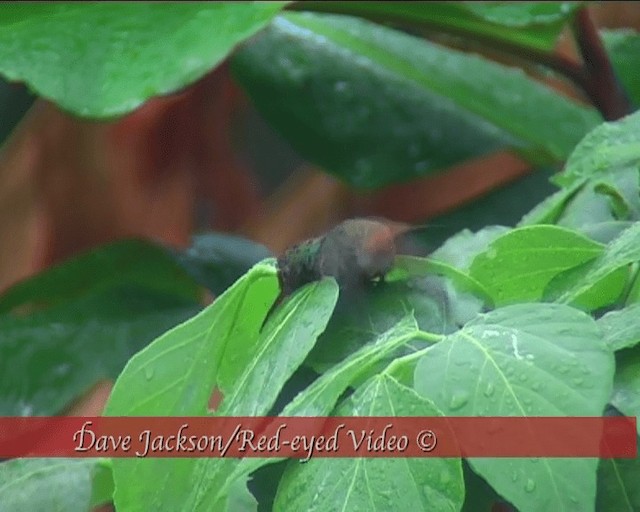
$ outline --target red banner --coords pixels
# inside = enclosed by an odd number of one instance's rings
[[[307,460],[313,457],[572,457],[635,458],[637,454],[636,417],[304,417],[0,417],[0,458],[36,457],[287,457]]]

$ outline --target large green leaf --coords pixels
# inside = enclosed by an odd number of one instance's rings
[[[521,150],[541,161],[553,161],[565,158],[584,134],[599,123],[600,118],[594,110],[579,106],[524,75],[522,71],[506,67],[481,58],[445,48],[403,33],[351,17],[305,13],[289,13],[278,17],[262,32],[232,57],[232,69],[260,111],[302,154],[356,187],[371,188],[406,180],[445,168],[454,163],[504,147]]]
[[[567,161],[564,171],[553,178],[555,182],[564,187],[570,187],[585,179],[594,177],[603,172],[633,166],[637,169],[640,164],[640,112],[636,112],[618,121],[603,123],[585,136],[577,146]]]
[[[162,336],[131,360],[116,383],[107,408],[109,415],[171,415],[176,416],[205,415],[213,388],[217,385],[225,396],[216,413],[222,415],[264,415],[269,411],[284,384],[302,362],[324,328],[332,312],[338,292],[335,281],[327,280],[309,285],[292,296],[259,331],[264,318],[278,291],[274,267],[263,263],[256,266],[199,315]],[[115,506],[133,510],[212,510],[218,490],[239,461],[226,459],[124,459],[114,460]],[[224,499],[247,495],[242,490],[243,481],[235,482],[241,491],[225,495]]]
[[[370,17],[379,21],[387,21],[391,20],[462,35],[468,38],[477,38],[485,42],[489,41],[510,43],[519,46],[548,51],[552,50],[565,23],[579,6],[579,2],[427,2],[423,3],[411,2],[305,2],[301,8],[345,13]]]
[[[0,377],[0,415],[49,415],[58,414],[99,380],[107,378],[115,380],[129,359],[156,337],[198,312],[202,308],[196,302],[134,286],[122,286],[101,292],[89,293],[78,299],[61,304],[46,311],[16,318],[11,315],[0,316],[0,360],[4,362]]]
[[[280,483],[274,506],[274,511],[304,510],[309,511],[323,511],[335,509],[338,504],[345,510],[356,511],[383,510],[388,511],[427,510],[435,512],[460,511],[464,498],[464,486],[460,460],[453,458],[338,458],[317,458],[302,464],[296,461],[291,462]],[[402,385],[385,373],[372,378],[356,390],[352,396],[337,408],[335,416],[440,416],[441,412],[430,402],[419,396],[411,389]]]
[[[15,512],[49,511],[54,512],[88,512],[93,507],[109,501],[113,488],[110,477],[110,470],[106,461],[98,459],[14,459],[0,464],[0,510]]]
[[[198,286],[179,266],[165,249],[147,242],[135,240],[125,240],[108,245],[80,255],[17,284],[0,296],[0,313],[5,313],[20,307],[21,312],[53,306],[82,297],[88,293],[95,293],[120,286],[138,285],[150,289],[188,299],[198,298]]]
[[[151,97],[175,91],[198,79],[222,61],[237,43],[251,36],[265,25],[287,2],[218,2],[155,3],[147,2],[116,3],[87,2],[83,3],[29,3],[3,6],[0,21],[0,72],[11,81],[24,81],[40,95],[59,104],[62,108],[83,116],[102,117],[124,114],[134,109]]]
[[[540,300],[546,287],[553,277],[560,273],[597,257],[603,252],[603,246],[575,232],[552,225],[536,225],[518,228],[510,231],[491,242],[486,250],[476,256],[470,268],[470,275],[484,286],[497,305]]]
[[[0,359],[6,363],[0,379],[0,414],[10,415],[57,414],[99,380],[105,378],[115,379],[131,356],[156,337],[198,311],[200,290],[194,281],[184,272],[164,248],[145,242],[132,240],[114,243],[79,256],[17,284],[0,297]]]
[[[567,306],[551,304],[527,304],[505,307],[481,316],[465,325],[463,329],[425,351],[415,370],[415,389],[423,396],[433,401],[447,416],[600,416],[611,394],[614,370],[613,354],[603,340],[599,328],[590,316]],[[497,492],[523,512],[543,510],[591,510],[595,501],[597,459],[469,459],[470,464]]]

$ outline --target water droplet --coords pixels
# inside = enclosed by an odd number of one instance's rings
[[[580,377],[581,378],[576,378],[572,379],[573,386],[574,385],[576,386],[580,386],[584,383],[584,379]]]
[[[534,491],[536,487],[536,485],[535,481],[531,479],[527,479],[527,481],[524,488],[526,492],[530,493]]]
[[[448,485],[451,480],[451,475],[449,471],[445,470],[443,470],[440,474],[440,482],[442,486],[444,486]]]
[[[484,390],[484,395],[487,397],[489,397],[493,395],[495,390],[495,385],[494,387],[493,383],[489,382],[486,386]]]
[[[33,408],[32,404],[25,402],[21,400],[19,403],[19,416],[31,416],[33,413]]]
[[[64,376],[68,374],[71,369],[71,364],[67,363],[62,363],[64,364],[59,365],[54,368],[53,373],[58,376]]]
[[[348,89],[348,83],[344,81],[339,81],[335,83],[334,88],[336,92],[342,92]]]
[[[458,391],[460,392],[455,392],[451,398],[449,405],[450,409],[455,410],[459,409],[466,405],[469,399],[469,394],[465,391]]]
[[[512,482],[516,482],[518,479],[518,473],[514,471],[515,472],[512,472],[511,478]]]
[[[146,379],[146,380],[150,380],[153,378],[155,371],[153,367],[146,367],[144,370],[144,375]]]

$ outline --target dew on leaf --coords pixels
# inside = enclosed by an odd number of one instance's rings
[[[463,407],[468,403],[469,397],[468,392],[464,391],[458,391],[453,394],[450,401],[449,406],[451,410],[455,410],[459,409]]]
[[[527,479],[527,481],[524,488],[526,492],[530,493],[534,491],[536,487],[536,484],[534,480],[532,479]]]
[[[483,393],[487,397],[489,397],[493,395],[495,391],[495,387],[493,383],[489,382],[486,386]]]

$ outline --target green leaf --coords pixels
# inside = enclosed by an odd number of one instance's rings
[[[589,232],[593,233],[595,225],[620,221],[627,221],[640,220],[640,192],[639,185],[640,171],[638,167],[630,166],[602,172],[588,179],[567,205],[557,220],[558,224],[565,227],[581,230],[585,234]]]
[[[554,177],[554,181],[560,186],[569,187],[586,178],[596,177],[600,173],[625,167],[635,166],[637,168],[640,163],[640,111],[615,122],[605,122],[587,134],[579,143],[567,161],[563,172]]]
[[[617,367],[614,382],[613,393],[611,399],[611,404],[622,413],[628,416],[632,416],[640,417],[640,348],[636,346],[632,349],[624,350],[616,353],[616,359]],[[640,422],[637,426],[640,435]]]
[[[621,512],[635,512],[640,510],[640,476],[640,458],[633,459],[601,459],[598,470],[598,487],[596,509],[600,511],[613,510]]]
[[[382,21],[395,21],[461,35],[471,39],[479,39],[485,42],[490,41],[510,43],[519,46],[548,51],[552,50],[563,26],[580,4],[575,2],[530,2],[526,3],[450,2],[409,3],[405,2],[360,2],[354,3],[334,2],[306,2],[305,8],[316,10],[324,10],[362,16]]]
[[[209,398],[216,384],[225,396],[216,413],[220,415],[264,415],[270,410],[283,385],[302,362],[324,328],[332,312],[338,293],[335,281],[327,280],[309,285],[295,293],[260,331],[263,320],[277,293],[275,270],[272,265],[262,263],[257,265],[200,314],[157,339],[144,350],[132,358],[116,383],[107,407],[108,415],[161,415],[186,416],[207,414]],[[115,506],[131,510],[211,510],[217,491],[239,461],[227,459],[116,459],[113,464],[116,489]],[[166,485],[167,476],[171,474],[171,486]]]
[[[577,230],[596,241],[607,244],[633,221],[640,220],[640,167],[633,163],[629,165],[614,166],[610,169],[605,169],[574,181],[539,204],[521,220],[520,225],[548,223],[555,223],[563,227]]]
[[[234,2],[166,3],[132,2],[115,4],[91,3],[38,3],[3,6],[0,24],[0,72],[10,81],[24,81],[40,95],[55,102],[64,109],[83,116],[104,117],[124,114],[136,108],[149,98],[177,90],[197,80],[222,61],[237,44],[263,28],[287,2],[243,3]]]
[[[156,337],[198,312],[202,308],[197,302],[136,286],[121,286],[93,293],[89,292],[74,300],[62,303],[48,310],[17,318],[12,315],[0,316],[0,360],[5,362],[0,381],[0,415],[57,415],[101,379],[109,378],[115,380],[129,359]]]
[[[357,379],[367,374],[375,366],[377,362],[382,361],[395,350],[403,346],[413,339],[419,337],[420,332],[415,320],[411,315],[407,315],[391,328],[384,332],[379,334],[369,343],[340,363],[328,370],[318,379],[283,409],[282,416],[320,416],[327,415],[332,410],[341,394]]]
[[[14,459],[0,464],[0,509],[13,512],[31,512],[35,511],[86,512],[93,506],[104,502],[105,494],[98,498],[95,494],[92,498],[92,481],[96,479],[108,481],[108,466],[99,459]]]
[[[439,333],[450,331],[452,327],[447,316],[448,303],[443,290],[431,281],[414,279],[410,283],[404,282],[384,283],[362,293],[355,298],[340,300],[337,305],[336,310],[327,328],[310,354],[306,363],[316,371],[322,373],[344,360],[397,324],[411,312],[422,330]],[[399,350],[410,350],[414,348],[409,346]],[[388,355],[393,357],[397,353]]]
[[[562,188],[546,198],[525,215],[522,218],[518,224],[518,227],[529,225],[544,224],[555,224],[570,202],[581,189],[585,183],[579,181],[570,187]]]
[[[636,270],[635,276],[633,277],[629,287],[629,291],[627,295],[627,304],[640,303],[640,270]]]
[[[379,362],[384,361],[388,356],[420,335],[416,321],[410,314],[406,316],[386,331],[379,334],[367,344],[338,364],[329,369],[285,406],[279,416],[326,416],[333,410],[339,398],[355,381],[372,375]],[[283,459],[275,458],[264,459],[248,458],[242,460],[228,479],[226,484],[220,488],[219,496],[224,495],[230,483],[235,481],[264,466],[278,462]]]
[[[94,507],[113,502],[114,486],[112,470],[112,463],[111,459],[100,459],[94,467],[92,486],[91,506]]]
[[[240,366],[231,393],[225,397],[216,415],[221,416],[254,416],[265,415],[271,408],[284,385],[302,363],[326,325],[335,305],[338,294],[338,287],[334,279],[326,279],[301,290],[278,311],[267,325],[261,337],[266,337],[268,341],[259,345],[259,352],[246,364]],[[231,476],[234,469],[238,468],[242,461],[225,459],[198,459],[195,473],[206,477],[206,484],[191,495],[194,510],[208,510],[211,503],[220,504],[220,497],[225,502],[230,498],[219,491],[228,487],[232,490],[238,479]]]
[[[640,343],[640,302],[629,306],[623,309],[607,313],[598,320],[606,341],[612,350],[618,350],[626,348],[630,348]]]
[[[187,273],[197,282],[201,284],[217,295],[222,293],[254,265],[262,260],[272,256],[267,248],[250,240],[237,236],[220,233],[203,233],[193,237],[190,247],[183,251],[175,251],[175,256],[177,260]]]
[[[595,192],[605,196],[610,200],[611,208],[615,216],[615,217],[623,219],[629,217],[632,208],[630,204],[618,189],[610,183],[602,181],[595,184],[594,190]]]
[[[481,298],[486,302],[489,307],[493,306],[492,298],[482,284],[466,273],[447,263],[431,258],[430,259],[411,256],[397,256],[394,270],[405,273],[409,276],[414,276],[427,275],[431,273],[444,276],[450,278],[453,283],[462,290],[472,293]],[[393,273],[388,279],[393,280]]]
[[[601,121],[594,109],[581,107],[526,76],[522,71],[497,64],[483,58],[448,49],[402,33],[351,17],[305,13],[289,13],[275,19],[268,28],[232,57],[232,69],[260,112],[304,156],[358,188],[373,188],[410,179],[443,169],[455,163],[505,147],[521,151],[541,161],[555,161],[566,158],[582,136]]]
[[[107,245],[78,256],[15,285],[0,296],[0,314],[20,308],[21,312],[52,306],[83,297],[87,292],[96,293],[120,286],[138,286],[190,300],[198,299],[199,293],[198,287],[194,282],[179,266],[164,248],[150,243],[136,240],[126,240]]]
[[[378,459],[374,458],[312,459],[302,465],[298,461],[291,462],[280,483],[274,506],[274,511],[302,510],[313,511],[333,510],[338,503],[343,509],[357,511],[382,510],[388,511],[427,510],[436,512],[460,510],[464,497],[464,485],[460,460],[452,458],[414,458]],[[374,377],[358,388],[352,396],[335,411],[335,416],[440,416],[441,412],[431,403],[387,375],[383,374]]]
[[[470,268],[471,277],[481,283],[492,297],[497,305],[538,300],[542,298],[544,290],[553,277],[562,272],[595,258],[603,252],[603,246],[571,230],[550,225],[534,225],[515,229],[494,240],[484,252],[477,255]]]
[[[487,245],[510,229],[504,226],[486,226],[473,233],[467,229],[460,231],[450,238],[439,248],[431,254],[431,259],[447,262],[454,267],[463,271],[473,281],[478,282],[469,275],[469,268],[476,255],[485,250]],[[474,295],[461,291],[470,288],[454,285],[452,281],[446,281],[445,286],[447,301],[447,312],[451,321],[458,328],[476,316],[485,307],[493,305],[493,298],[489,296],[487,290],[479,283],[471,288],[480,287],[483,291],[477,291]]]
[[[615,71],[630,97],[636,106],[640,106],[640,77],[636,71],[640,66],[640,35],[637,31],[626,28],[615,30],[601,30],[600,34]]]
[[[416,368],[414,385],[417,392],[435,403],[447,416],[597,416],[602,414],[611,392],[614,370],[614,357],[602,339],[598,326],[589,315],[563,305],[551,304],[529,304],[505,307],[478,317],[463,328],[425,351]],[[595,499],[597,459],[490,459],[469,459],[472,468],[501,495],[519,510],[591,510]]]
[[[274,318],[267,326],[252,357],[235,359],[232,353],[227,354],[231,361],[227,363],[225,368],[234,370],[233,379],[229,379],[233,385],[216,414],[220,416],[250,416],[264,414],[271,408],[285,382],[302,363],[324,329],[334,308],[338,293],[337,285],[332,278],[309,286],[303,292],[299,292]],[[255,393],[259,388],[261,393]]]
[[[238,480],[233,485],[230,491],[227,503],[227,510],[235,512],[258,512],[258,503],[247,487],[247,483],[245,481]]]
[[[544,26],[555,33],[556,39],[563,25],[581,5],[583,2],[524,2],[520,3],[498,2],[469,2],[462,5],[485,20],[506,27],[513,27],[525,32],[527,28],[532,29],[538,38],[542,37]],[[544,49],[551,49],[556,40],[550,35]],[[525,37],[521,33],[519,37]]]
[[[557,302],[564,303],[574,303],[591,310],[608,305],[618,299],[628,278],[628,265],[640,260],[640,222],[636,222],[632,226],[621,233],[617,238],[607,245],[600,256],[580,268],[557,277],[550,286],[549,296],[557,296]]]
[[[439,260],[445,261],[458,268],[467,271],[470,267],[475,257],[486,249],[486,246],[502,235],[510,231],[509,227],[501,226],[486,226],[474,233],[468,229],[463,230],[446,240],[442,246],[432,253],[432,258]]]

